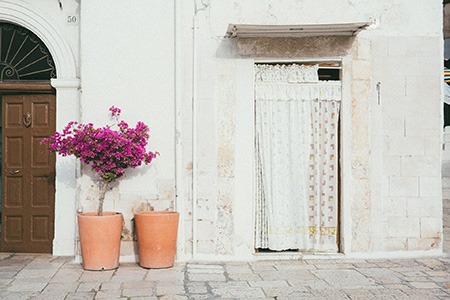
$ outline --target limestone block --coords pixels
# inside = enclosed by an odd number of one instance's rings
[[[412,197],[407,199],[407,213],[408,217],[440,217],[442,212],[442,201],[440,197],[420,198],[416,198]]]
[[[412,57],[405,60],[401,60],[404,64],[404,68],[408,73],[406,74],[422,74],[427,76],[431,75],[436,76],[436,63],[430,63],[430,60],[426,59],[422,57]]]
[[[397,58],[391,57],[383,57],[380,59],[374,59],[372,62],[372,70],[373,78],[377,78],[376,82],[380,81],[380,87],[381,103],[386,105],[385,96],[395,96],[400,97],[405,96],[405,91],[406,77],[407,73],[404,69],[404,64],[400,63],[403,62]]]
[[[439,128],[441,128],[441,116],[440,116],[442,108],[440,105],[435,105],[432,108],[431,103],[426,106],[418,104],[413,107],[406,108],[404,113],[405,117],[405,135],[412,135],[417,136],[419,135],[428,137],[429,136],[439,137]],[[433,146],[438,146],[441,141],[436,141],[438,145],[434,144]],[[423,101],[420,101],[421,104]]]
[[[441,163],[437,157],[429,156],[403,156],[402,159],[402,174],[406,176],[411,176],[432,177],[436,177],[440,178],[441,174],[440,169]]]
[[[440,46],[438,38],[435,37],[417,36],[415,37],[408,37],[406,42],[408,43],[406,45],[407,49],[406,54],[408,57],[412,57],[416,56],[428,58],[433,57],[439,57],[440,53]]]
[[[396,251],[407,250],[408,246],[407,239],[406,237],[389,237],[391,238],[386,238],[381,241],[383,245],[383,250],[386,251]]]
[[[371,52],[372,56],[376,59],[383,59],[387,57],[389,52],[388,53],[389,47],[389,41],[387,37],[377,37],[372,40],[371,47]]]
[[[425,154],[426,144],[426,138],[422,136],[416,136],[400,137],[397,136],[393,137],[389,137],[389,150],[388,155],[395,155],[410,156],[415,155],[419,156]]]
[[[439,238],[442,231],[442,220],[443,219],[439,218],[424,217],[420,219],[420,236],[424,238]]]
[[[382,165],[383,175],[386,176],[401,176],[402,157],[398,155],[396,156],[383,156]]]
[[[382,206],[382,212],[385,216],[396,217],[400,217],[404,218],[407,217],[407,198],[401,197],[390,197],[386,199],[383,199]]]
[[[408,238],[407,240],[408,246],[408,250],[427,250],[434,249],[440,246],[441,242],[442,243],[440,238]]]
[[[393,37],[388,37],[388,54],[389,56],[400,57],[402,58],[406,56],[407,48],[407,37],[397,36]]]
[[[371,40],[366,38],[358,38],[357,45],[357,59],[363,60],[370,59],[371,57]]]
[[[441,181],[441,177],[439,176],[436,176],[432,177],[420,177],[419,182],[420,186],[419,187],[420,193],[419,191],[420,197],[440,197],[442,193]]]
[[[388,237],[420,237],[420,218],[412,217],[401,218],[399,217],[390,217],[388,220],[389,224]]]
[[[404,109],[400,102],[395,100],[396,99],[398,100],[399,97],[393,96],[383,96],[382,130],[383,134],[390,137],[403,137],[405,132],[404,131],[404,123],[405,119],[404,114]],[[391,99],[389,98],[394,98],[393,102],[395,102],[394,106],[390,105]],[[384,102],[388,102],[385,106]],[[395,109],[397,105],[398,109]],[[385,109],[388,107],[390,109]]]
[[[436,135],[430,135],[426,137],[426,155],[428,156],[432,156],[437,158],[445,151],[442,151],[442,147],[441,138],[440,136],[435,134]]]
[[[371,78],[371,65],[369,60],[354,60],[352,64],[352,68],[353,72],[352,71],[352,76],[354,80],[367,80]]]
[[[415,197],[419,196],[419,178],[412,176],[403,176],[405,177],[392,176],[390,179],[389,186],[390,196],[395,197]]]
[[[392,115],[397,115],[404,116],[406,111],[411,104],[411,100],[410,97],[407,97],[405,88],[406,82],[406,76],[400,75],[395,76],[392,74],[385,74],[380,82],[380,103],[382,106],[384,112],[388,112]]]
[[[440,95],[442,83],[441,81],[441,77],[435,74],[436,75],[406,75],[406,95],[411,97],[412,96],[419,96],[424,101],[428,101],[432,103],[434,98],[435,103],[440,101],[441,97]]]

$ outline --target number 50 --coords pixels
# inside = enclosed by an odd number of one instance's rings
[[[67,18],[67,22],[70,23],[76,23],[77,21],[77,17],[75,16],[68,16]]]

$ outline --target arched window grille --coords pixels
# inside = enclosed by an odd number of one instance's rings
[[[56,71],[53,59],[48,49],[38,37],[30,31],[22,27],[9,23],[4,23],[0,22],[0,82],[9,81],[46,81],[56,77]]]

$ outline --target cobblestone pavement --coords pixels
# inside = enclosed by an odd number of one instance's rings
[[[0,299],[118,299],[315,299],[450,299],[450,257],[446,256],[432,258],[387,260],[339,259],[324,259],[219,263],[212,264],[202,263],[179,263],[168,269],[144,269],[135,264],[121,264],[117,270],[107,271],[84,271],[79,264],[71,263],[72,258],[47,255],[33,255],[0,253]]]
[[[450,299],[450,200],[446,198],[443,202],[444,219],[444,252],[448,254],[441,257],[414,259],[378,260],[348,259],[307,259],[303,260],[218,263],[179,263],[168,269],[144,269],[135,264],[121,264],[117,270],[97,272],[93,271],[84,271],[79,264],[72,263],[72,257],[57,257],[45,254],[22,254],[0,253],[0,299],[52,299],[214,299],[405,299]]]

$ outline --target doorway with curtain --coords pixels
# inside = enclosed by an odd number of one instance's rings
[[[335,253],[339,251],[339,123],[341,94],[340,63],[301,64],[291,63],[289,64],[255,64],[255,173],[256,200],[255,211],[255,248],[257,252],[278,251],[322,252]]]

